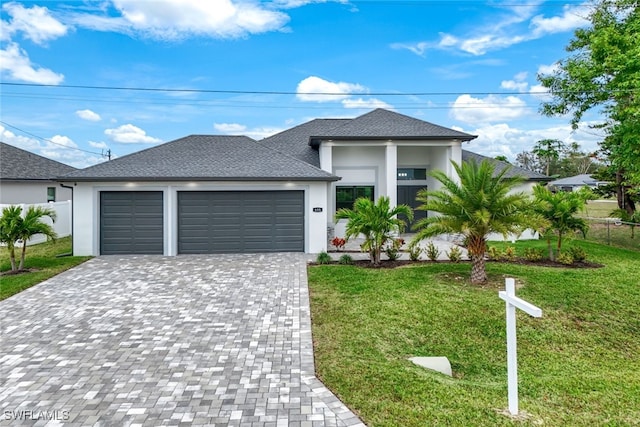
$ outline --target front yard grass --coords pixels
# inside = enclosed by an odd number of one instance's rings
[[[5,274],[11,269],[10,265],[9,254],[6,247],[0,247],[0,272],[4,273],[0,277],[0,300],[5,299],[19,292],[56,275],[89,259],[91,257],[79,257],[75,256],[55,257],[58,255],[71,252],[71,237],[59,238],[54,242],[47,242],[27,247],[25,269],[29,269],[30,271],[17,274]],[[16,248],[18,258],[20,248]]]
[[[462,426],[528,425],[613,426],[640,425],[640,263],[640,253],[586,242],[573,242],[587,250],[588,260],[606,265],[598,269],[572,269],[530,266],[489,262],[486,267],[492,283],[483,287],[469,285],[470,264],[428,263],[389,270],[337,265],[309,267],[309,281],[316,368],[319,378],[370,426],[424,426],[439,425]],[[529,416],[518,421],[501,414],[507,407],[505,307],[497,292],[504,287],[504,277],[515,277],[519,296],[542,308],[544,317],[536,320],[518,311],[518,351],[520,409]],[[447,356],[452,363],[453,378],[417,367],[406,359],[413,356]],[[545,242],[516,242],[518,254],[526,247],[545,247]]]

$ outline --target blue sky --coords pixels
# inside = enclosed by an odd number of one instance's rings
[[[295,0],[252,1],[238,0],[108,0],[88,2],[74,1],[4,2],[1,9],[0,60],[2,87],[0,134],[3,141],[80,168],[105,160],[101,153],[109,148],[115,157],[191,134],[243,134],[259,139],[317,117],[355,117],[378,106],[480,136],[463,148],[490,156],[505,155],[511,159],[543,138],[557,138],[567,142],[577,142],[586,150],[594,150],[601,137],[586,125],[599,119],[595,113],[588,116],[582,128],[572,133],[567,118],[545,118],[538,113],[539,102],[546,96],[536,80],[537,73],[551,73],[555,62],[567,56],[564,49],[576,28],[586,25],[587,4],[577,1],[508,0],[504,1],[329,1]],[[72,86],[151,89],[133,90],[82,88]]]

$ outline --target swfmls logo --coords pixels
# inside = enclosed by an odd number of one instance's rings
[[[23,421],[37,421],[41,420],[60,421],[65,421],[70,419],[70,411],[63,410],[61,411],[56,410],[52,411],[44,410],[46,411],[36,410],[14,410],[10,411],[4,411],[4,420]]]

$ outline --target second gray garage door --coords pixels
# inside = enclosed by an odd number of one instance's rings
[[[304,191],[241,191],[239,192],[178,192],[178,253],[186,254],[261,252],[304,252]]]

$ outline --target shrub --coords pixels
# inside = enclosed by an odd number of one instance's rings
[[[439,257],[441,252],[433,242],[429,242],[425,251],[426,254],[428,258],[432,261],[436,261]]]
[[[490,260],[498,260],[502,258],[502,254],[498,247],[492,246],[490,246],[487,251],[487,255]]]
[[[585,261],[587,256],[586,251],[582,248],[578,246],[572,246],[570,247],[569,248],[569,253],[572,257],[574,261],[581,262]]]
[[[331,240],[331,244],[335,247],[337,251],[341,251],[344,247],[346,243],[346,240],[343,238],[335,237]]]
[[[457,246],[453,246],[447,253],[449,260],[456,263],[460,261],[462,257],[462,253],[461,249]]]
[[[410,260],[414,261],[418,261],[422,252],[422,248],[418,245],[414,245],[409,248],[409,254]]]
[[[516,251],[514,247],[510,246],[505,248],[504,252],[500,255],[503,260],[510,261],[514,261],[516,257]]]
[[[544,252],[542,249],[534,248],[526,248],[524,251],[524,258],[528,261],[536,262],[537,261],[541,261],[544,257]]]
[[[331,257],[327,252],[324,251],[319,253],[316,259],[316,262],[319,264],[329,264],[332,262],[332,258]]]
[[[556,260],[560,263],[565,265],[569,265],[573,264],[574,260],[572,255],[571,254],[566,252],[563,252],[558,255]]]
[[[344,265],[351,265],[353,264],[353,260],[352,257],[348,254],[344,254],[339,258],[338,263]]]
[[[398,238],[391,240],[391,244],[386,247],[385,252],[389,260],[393,261],[397,260],[400,256],[400,250],[401,246],[405,243],[404,240],[405,239]]]

